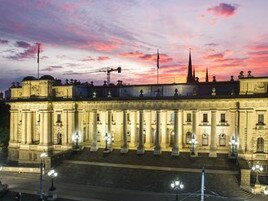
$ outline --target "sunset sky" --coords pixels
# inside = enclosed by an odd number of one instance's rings
[[[252,71],[252,76],[268,76],[268,27],[267,23],[268,15],[268,0],[226,0],[222,1],[212,0],[22,0],[0,0],[0,91],[8,89],[13,81],[20,81],[27,75],[37,76],[37,42],[41,43],[40,64],[40,75],[49,74],[58,79],[74,79],[102,84],[106,77],[106,72],[98,72],[103,69],[122,67],[122,73],[111,72],[111,82],[116,82],[120,79],[126,84],[156,83],[156,53],[158,48],[160,53],[160,83],[186,82],[189,48],[192,48],[192,62],[200,81],[204,81],[206,67],[209,69],[210,81],[215,74],[217,80],[229,80],[231,75],[237,76],[242,69],[247,74],[248,69]]]

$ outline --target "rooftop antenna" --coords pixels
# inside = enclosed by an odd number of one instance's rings
[[[36,43],[38,48],[37,55],[38,71],[37,77],[39,80],[39,58],[40,50],[40,46],[41,44],[40,43]]]

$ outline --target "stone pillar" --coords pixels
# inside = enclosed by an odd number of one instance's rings
[[[75,111],[73,110],[69,110],[68,113],[68,145],[70,146],[74,145],[73,144],[72,138],[75,133],[74,134],[75,128]]]
[[[84,117],[84,113],[83,110],[79,110],[78,113],[78,122],[77,126],[76,131],[77,132],[81,134],[81,142],[82,144],[85,140],[84,126],[83,122],[84,120],[83,115]]]
[[[196,116],[197,111],[195,110],[192,111],[193,116],[192,123],[192,134],[196,136],[197,132],[196,134],[197,123]],[[196,138],[197,140],[197,137]]]
[[[65,110],[63,110],[63,114],[62,118],[63,126],[62,141],[62,144],[66,146],[68,143],[68,112]]]
[[[91,146],[90,151],[96,151],[98,150],[97,141],[97,111],[95,108],[92,112],[92,142]]]
[[[183,114],[182,110],[178,110],[178,144],[179,142],[178,147],[183,147],[183,131],[182,133],[183,129]]]
[[[144,147],[143,132],[143,126],[144,118],[143,114],[144,112],[145,111],[141,110],[139,112],[139,143],[137,149],[137,154],[144,154]]]
[[[241,172],[241,178],[240,187],[243,189],[248,190],[250,187],[250,179],[251,169],[242,169],[240,170]]]
[[[22,115],[21,130],[21,144],[26,144],[26,133],[27,135],[26,131],[27,132],[26,128],[27,122],[27,115],[26,111],[22,111]]]
[[[176,110],[174,110],[174,137],[173,142],[172,151],[171,155],[173,156],[177,156],[179,155],[178,140],[178,111]]]
[[[26,130],[27,140],[27,144],[32,144],[32,113],[33,112],[29,111],[26,113],[27,117],[27,123]]]
[[[146,148],[150,148],[151,146],[151,111],[147,111],[146,113],[146,117],[145,121],[146,125],[146,130],[145,128],[146,132],[146,139],[145,146]]]
[[[245,138],[246,134],[246,111],[244,110],[240,110],[239,113],[239,134],[238,132],[239,138],[239,152],[245,152],[246,150],[246,142]]]
[[[217,157],[216,148],[216,112],[217,111],[213,110],[211,112],[211,141],[210,146],[209,157]]]
[[[161,140],[161,146],[162,148],[166,148],[167,146],[167,111],[162,111],[161,114],[161,138],[160,136]]]
[[[49,133],[48,129],[49,131],[48,124],[48,112],[46,111],[43,113],[44,117],[43,122],[44,120],[44,125],[43,130],[44,128],[43,133],[43,145],[48,145],[48,131]]]
[[[154,155],[160,155],[161,153],[160,138],[160,110],[156,110],[156,135],[155,144],[154,151]]]
[[[132,111],[131,114],[131,135],[130,133],[131,137],[130,135],[131,139],[130,146],[132,147],[136,147],[137,137],[137,125],[136,127],[137,122],[136,111]]]
[[[18,142],[18,137],[19,139],[18,134],[18,112],[16,112],[18,111],[14,112],[14,116],[13,129],[13,135],[14,133],[13,137],[14,135],[13,142],[14,140],[17,144]]]
[[[128,148],[127,135],[127,111],[125,110],[123,110],[123,124],[122,128],[123,126],[122,140],[122,144],[120,152],[122,153],[126,153],[128,152]]]
[[[39,141],[39,145],[41,145],[41,147],[44,143],[44,129],[45,125],[44,118],[44,112],[42,111],[40,111],[40,130]]]
[[[14,133],[15,127],[15,120],[14,122],[15,117],[14,119],[15,114],[13,113],[16,113],[12,110],[10,110],[10,137],[9,142],[12,143],[15,141],[15,131]]]

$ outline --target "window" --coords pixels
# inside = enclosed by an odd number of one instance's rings
[[[170,134],[170,146],[172,147],[174,143],[174,132],[173,130]]]
[[[187,113],[187,122],[191,122],[191,113]]]
[[[202,136],[202,146],[208,146],[208,134],[204,133]]]
[[[100,122],[100,115],[101,114],[97,113],[97,122]]]
[[[206,114],[203,114],[203,122],[208,122],[208,114],[204,113]]]
[[[170,124],[174,124],[174,113],[171,113],[170,116],[170,121],[169,119],[170,123]]]
[[[62,135],[63,134],[59,133],[57,135],[57,144],[60,145],[62,144]]]
[[[219,145],[222,146],[226,146],[226,135],[224,134],[220,134],[219,139]]]
[[[192,144],[190,143],[192,138],[192,133],[191,132],[187,132],[186,135],[186,144]]]
[[[221,113],[220,123],[221,122],[226,122],[225,115],[225,113]]]
[[[57,114],[57,119],[56,123],[61,123],[61,114]]]
[[[131,114],[127,113],[127,123],[130,124],[130,115]]]
[[[264,139],[261,137],[260,136],[257,140],[257,152],[262,152],[263,154],[264,150]]]
[[[258,124],[260,125],[264,125],[264,114],[258,114]]]

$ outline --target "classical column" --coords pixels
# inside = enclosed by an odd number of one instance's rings
[[[160,135],[161,142],[161,146],[162,148],[166,148],[167,146],[167,111],[162,111],[161,114],[161,137]]]
[[[155,144],[154,151],[154,155],[160,155],[161,153],[160,138],[160,110],[156,110],[156,135]]]
[[[123,153],[127,153],[128,151],[127,135],[127,111],[125,110],[123,110],[123,123],[122,127],[123,131],[122,136],[122,143],[120,152]]]
[[[179,142],[178,147],[183,147],[183,112],[182,110],[178,110],[178,144]]]
[[[78,122],[76,130],[78,132],[81,134],[81,142],[82,144],[85,140],[84,126],[83,121],[84,121],[83,114],[84,116],[83,110],[79,110],[78,113]]]
[[[246,111],[242,109],[240,109],[239,112],[239,133],[238,131],[239,139],[239,152],[245,152],[246,150],[246,134],[247,136],[246,130],[246,126],[247,122],[246,117]]]
[[[39,141],[39,145],[43,145],[44,143],[44,129],[45,125],[44,120],[44,112],[42,111],[38,112],[40,113],[40,128]]]
[[[14,139],[15,137],[15,131],[14,133],[15,127],[14,129],[15,125],[14,118],[15,114],[13,113],[16,113],[12,110],[10,110],[10,137],[9,142],[11,143],[15,141]]]
[[[143,132],[143,126],[144,118],[143,114],[144,112],[145,111],[141,110],[139,112],[139,141],[137,149],[137,154],[144,154],[144,147]]]
[[[62,141],[62,144],[66,146],[68,143],[68,114],[67,110],[63,110],[63,114],[62,118],[63,126]]]
[[[44,128],[43,133],[43,145],[48,145],[48,137],[49,133],[48,122],[49,118],[48,117],[48,111],[44,111],[44,117],[43,121],[44,125],[43,130]]]
[[[27,115],[26,111],[22,111],[21,130],[21,144],[26,144],[26,134],[27,130],[26,132],[27,119]]]
[[[196,132],[197,123],[196,119],[196,115],[197,111],[195,110],[192,111],[193,116],[192,125],[192,134],[196,136],[197,133]],[[197,140],[197,137],[196,138]]]
[[[95,109],[93,110],[92,111],[92,136],[93,134],[92,138],[92,142],[90,151],[96,151],[98,150],[97,141],[97,110]]]
[[[216,148],[216,112],[217,111],[213,110],[211,112],[211,141],[210,146],[209,157],[217,157]]]
[[[13,139],[17,144],[18,142],[18,114],[17,110],[14,114],[13,130],[14,137]]]
[[[136,111],[132,111],[131,114],[131,135],[130,146],[134,148],[135,146],[136,148],[137,136],[137,116]]]
[[[174,110],[174,137],[173,142],[172,151],[171,155],[173,156],[177,156],[179,155],[178,140],[178,111],[176,110]]]
[[[75,133],[74,134],[75,128],[75,111],[73,110],[69,110],[68,113],[68,145],[71,146],[72,146],[73,143],[72,138],[72,137]]]
[[[26,113],[27,117],[27,123],[26,130],[27,140],[27,144],[32,144],[32,113],[33,112],[29,111]]]
[[[146,148],[150,148],[151,146],[151,111],[147,111],[146,114],[145,122],[146,126],[145,130],[146,132],[146,139],[145,146]]]

